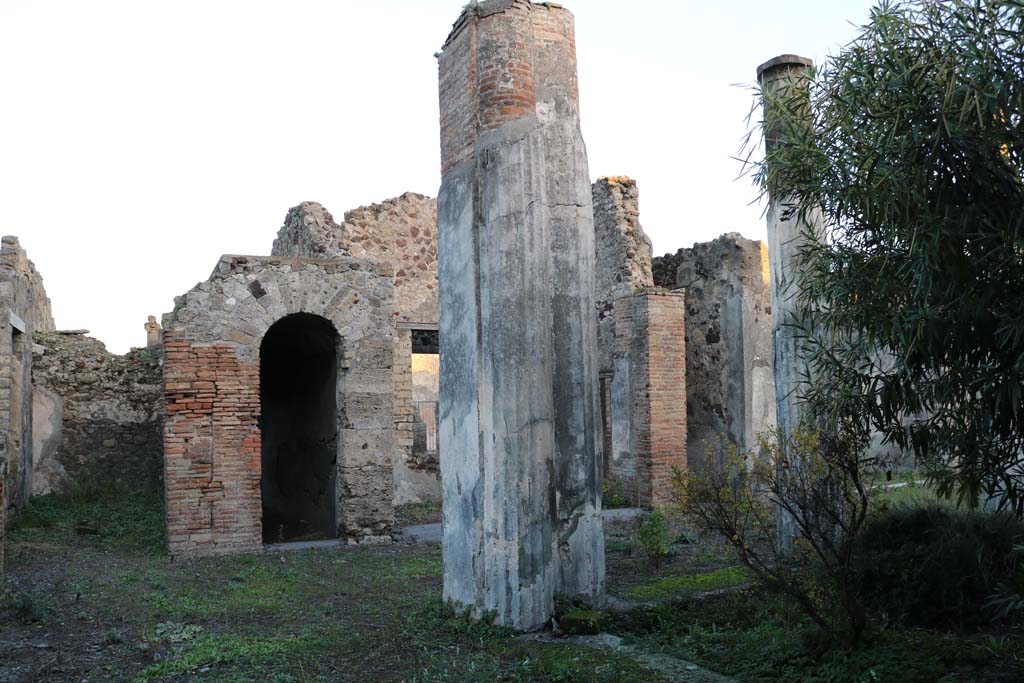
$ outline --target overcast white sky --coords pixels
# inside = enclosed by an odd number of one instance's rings
[[[174,0],[0,0],[0,233],[18,235],[44,277],[59,329],[87,328],[117,353],[145,343],[145,316],[170,311],[174,298],[207,277],[221,253],[267,254],[288,208],[308,199],[323,203],[340,223],[344,211],[411,191],[435,196],[440,183],[436,53],[463,5],[462,0]],[[851,39],[870,14],[868,0],[734,0],[730,2],[635,0],[565,0],[576,17],[582,120],[592,176],[628,175],[639,180],[642,223],[659,255],[731,231],[763,239],[762,207],[749,204],[756,194],[734,160],[745,130],[752,93],[733,84],[752,84],[757,64],[787,51],[820,60]]]

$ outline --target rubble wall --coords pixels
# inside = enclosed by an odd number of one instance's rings
[[[679,250],[675,286],[686,289],[687,436],[690,464],[698,469],[703,463],[705,448],[716,446],[723,438],[747,451],[757,450],[757,436],[775,427],[775,393],[772,366],[773,354],[767,248],[762,242],[747,239],[736,233],[728,233],[711,242],[696,244],[691,248]]]
[[[397,197],[346,212],[342,223],[338,225],[324,207],[314,202],[306,202],[290,210],[273,244],[271,255],[307,258],[329,258],[345,256],[375,260],[389,266],[394,272],[394,302],[396,322],[411,323],[423,322],[437,324],[437,204],[435,199],[409,192]]]
[[[413,382],[411,363],[412,346],[410,330],[419,328],[436,329],[438,318],[437,248],[437,204],[436,199],[408,191],[397,197],[346,212],[342,223],[338,224],[323,206],[315,202],[305,202],[290,210],[273,244],[272,255],[306,258],[329,258],[344,256],[372,259],[390,267],[394,273],[394,322],[396,326],[394,357],[395,415],[396,443],[395,467],[401,478],[396,493],[396,504],[437,499],[440,493],[436,457],[425,457],[414,449],[415,407],[412,400]]]
[[[71,483],[77,486],[93,487],[128,486],[134,488],[156,486],[162,481],[162,431],[163,391],[160,347],[133,350],[122,357],[108,352],[102,342],[79,332],[51,332],[35,334],[36,348],[33,361],[33,420],[36,427],[33,434],[33,496],[48,493]]]
[[[656,287],[662,288],[670,290],[676,288],[676,274],[679,267],[686,258],[687,249],[680,249],[673,253],[668,253],[661,256],[652,257],[652,276],[653,282]]]
[[[592,187],[596,255],[595,268],[595,300],[598,318],[598,340],[601,373],[612,372],[612,354],[614,346],[614,329],[613,302],[618,299],[653,287],[651,242],[639,223],[638,189],[636,181],[624,176],[600,178]]]

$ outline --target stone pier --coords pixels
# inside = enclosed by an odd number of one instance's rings
[[[787,439],[802,420],[804,411],[801,386],[807,376],[807,364],[802,354],[801,333],[793,324],[797,313],[796,263],[801,245],[805,243],[807,233],[821,234],[823,227],[821,216],[817,211],[809,213],[807,219],[801,219],[797,198],[790,196],[770,196],[767,214],[768,247],[770,268],[772,323],[777,422],[782,437]],[[759,66],[756,74],[763,92],[797,96],[806,93],[813,65],[812,60],[794,55],[780,55]],[[770,96],[764,103],[763,116],[767,151],[778,142]],[[793,520],[780,512],[779,537],[784,549],[789,549],[795,536]]]
[[[759,436],[774,430],[776,423],[776,402],[772,363],[773,355],[768,253],[767,244],[744,238],[739,233],[728,233],[712,241],[694,244],[692,248],[680,249],[673,258],[679,262],[675,275],[675,286],[684,289],[687,303],[686,326],[687,347],[686,352],[688,465],[698,471],[707,461],[708,456],[727,442],[747,452],[759,451]]]
[[[555,592],[598,599],[604,584],[604,552],[600,510],[600,425],[594,296],[594,239],[592,202],[586,156],[579,125],[573,16],[562,7],[519,0],[493,0],[468,6],[456,22],[439,57],[442,181],[438,202],[441,366],[440,370],[439,431],[444,509],[444,597],[471,608],[477,616],[493,612],[497,623],[521,629],[539,628],[550,618]]]

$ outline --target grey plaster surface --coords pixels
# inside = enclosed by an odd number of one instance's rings
[[[595,254],[591,189],[575,98],[575,62],[568,40],[561,36],[532,52],[536,110],[488,131],[474,131],[473,154],[445,171],[438,199],[440,330],[439,432],[444,508],[445,598],[472,608],[477,615],[493,610],[499,624],[532,630],[548,621],[556,591],[596,598],[604,592],[604,540],[599,510],[601,450],[597,377],[596,324],[593,299]],[[523,4],[527,12],[493,16],[478,28],[474,58],[481,63],[508,64],[502,51],[514,48],[495,37],[518,29],[531,36],[529,12],[557,10]],[[459,66],[458,22],[440,58],[442,75]],[[442,99],[442,119],[447,115],[451,100]]]
[[[442,542],[442,522],[409,526],[398,531],[398,538],[399,542],[415,543],[438,544]],[[646,511],[640,508],[621,508],[617,509],[603,510],[602,515],[604,522],[618,522],[629,521],[643,515]]]
[[[800,217],[798,198],[790,196],[770,196],[767,214],[767,227],[770,270],[774,377],[778,428],[785,440],[803,420],[805,409],[802,399],[802,386],[809,373],[809,366],[802,356],[802,334],[798,326],[797,273],[795,269],[799,253],[809,234],[822,235],[824,228],[820,210],[809,210],[805,220]],[[783,55],[767,62],[758,69],[758,78],[765,92],[792,90],[809,87],[808,72],[809,60],[792,55]],[[794,519],[779,511],[779,539],[786,551],[790,551],[796,532]],[[773,131],[773,112],[768,99],[764,112],[766,144],[770,149],[775,142]]]

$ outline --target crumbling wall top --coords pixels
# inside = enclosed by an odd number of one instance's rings
[[[283,257],[350,257],[377,261],[390,268],[395,283],[395,314],[399,322],[437,324],[437,204],[435,199],[418,193],[407,192],[397,197],[347,211],[341,224],[336,223],[328,211],[315,202],[306,202],[290,210],[273,244],[272,255]]]
[[[445,42],[443,47],[447,47],[462,31],[469,24],[474,20],[505,12],[514,5],[519,5],[529,9],[540,8],[551,10],[557,10],[570,15],[573,14],[559,3],[551,2],[543,2],[535,3],[528,0],[485,0],[478,2],[474,0],[467,4],[455,22]]]
[[[48,332],[55,329],[50,300],[46,294],[42,277],[19,243],[18,236],[6,235],[0,242],[0,281],[9,282],[13,279],[23,279],[23,285],[9,293],[14,300],[7,302],[12,309],[27,321],[34,330]]]

